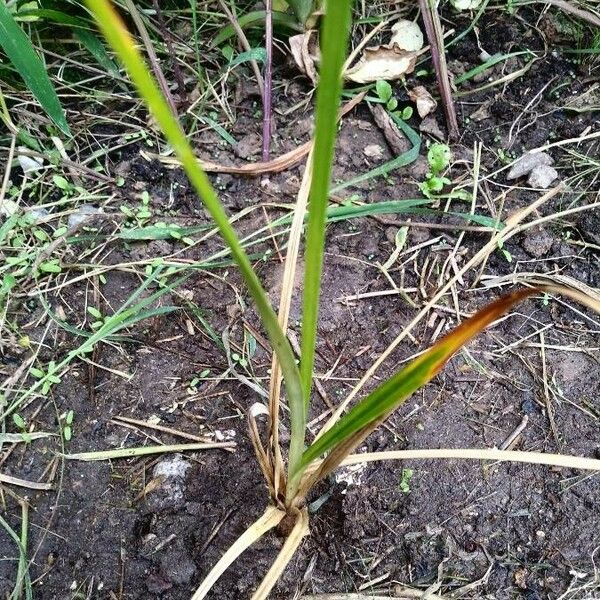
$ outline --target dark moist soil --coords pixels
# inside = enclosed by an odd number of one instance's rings
[[[34,598],[187,599],[226,549],[265,508],[267,493],[247,435],[245,411],[261,397],[234,377],[217,378],[228,369],[225,354],[200,327],[180,295],[168,294],[159,303],[183,309],[134,326],[129,341],[101,345],[92,358],[101,368],[75,363],[35,417],[36,430],[56,431],[56,416],[72,408],[76,417],[69,453],[113,448],[189,441],[152,430],[118,425],[112,418],[122,416],[152,421],[182,432],[236,441],[235,449],[100,462],[59,462],[53,492],[25,491],[30,503],[29,545]],[[353,592],[364,586],[392,594],[403,584],[424,588],[439,581],[442,594],[479,581],[464,597],[552,599],[593,579],[592,555],[600,543],[600,479],[567,469],[448,460],[373,464],[354,474],[352,484],[336,478],[321,484],[309,500],[321,504],[311,517],[311,531],[272,594],[274,598],[297,598],[300,593]],[[529,420],[515,448],[598,457],[600,415],[597,322],[557,302],[530,301],[455,357],[433,383],[410,399],[364,446],[369,451],[415,448],[500,446],[525,417]],[[353,300],[346,297],[391,289],[378,267],[393,251],[399,216],[334,223],[328,229],[317,367],[329,403],[337,404],[417,311],[396,294]],[[455,154],[468,161],[475,141],[484,142],[482,173],[499,169],[498,148],[514,156],[548,141],[578,136],[595,116],[562,111],[561,101],[580,90],[585,68],[553,53],[535,63],[526,74],[506,86],[466,97],[458,106],[463,136]],[[598,286],[598,257],[577,242],[599,243],[598,214],[583,213],[512,239],[506,246],[512,263],[496,252],[487,264],[485,275],[557,271],[592,286]],[[181,172],[144,160],[137,145],[110,159],[114,173],[127,174],[122,201],[147,188],[157,213],[172,196],[171,221],[191,226],[209,223]],[[257,320],[234,269],[194,273],[181,287],[220,336],[226,328],[235,344],[242,344],[245,323],[256,332]],[[422,306],[437,289],[440,269],[458,239],[459,231],[410,227],[408,248],[436,239],[391,273],[398,283],[423,290],[409,295]],[[213,177],[231,213],[262,202],[293,202],[301,174],[301,167],[267,178]],[[363,153],[365,146],[379,144],[390,157],[384,138],[366,108],[362,107],[343,120],[334,177],[342,182],[378,164]],[[213,588],[211,599],[249,598],[284,542],[269,534],[242,556]],[[238,119],[231,133],[239,142],[233,153],[210,131],[197,140],[200,155],[225,163],[258,158],[260,125],[252,102],[240,82]],[[202,259],[221,247],[213,238],[191,251],[173,240],[111,245],[103,263],[118,264],[181,252],[179,258]],[[387,180],[371,181],[350,190],[370,202],[419,196],[414,182],[422,179],[424,158]],[[40,478],[59,445],[42,439],[13,450],[2,472],[31,480]],[[454,313],[441,308],[413,332],[416,341],[403,343],[377,375],[391,375],[403,359],[428,346],[440,324],[443,332],[456,323]],[[279,155],[308,139],[311,116],[295,114],[277,118],[274,153]],[[125,270],[112,270],[101,290],[103,312],[114,310],[137,288],[141,279]],[[486,42],[489,53],[510,51],[531,28],[518,20],[499,23],[490,17],[481,30],[496,32]],[[54,307],[61,305],[71,323],[79,322],[93,299],[90,285],[84,281],[51,298]],[[528,127],[509,143],[509,128],[533,95],[552,77],[566,78],[575,75],[560,97],[545,97],[521,122]],[[259,269],[273,300],[277,302],[282,266],[272,242],[257,248],[272,253]],[[472,35],[449,51],[450,68],[470,70],[479,51]],[[43,307],[33,302],[13,307],[30,337],[40,339],[46,323],[36,326]],[[309,90],[297,77],[277,96],[276,107],[293,107]],[[466,232],[456,259],[459,267],[489,239],[487,234]],[[41,358],[61,357],[78,342],[59,328]],[[459,291],[461,311],[470,312],[485,302],[486,293],[470,290],[472,273]],[[506,187],[505,214],[527,205],[540,194]],[[270,359],[259,338],[251,369],[264,388]],[[0,597],[10,592],[15,575],[15,561],[0,561]],[[570,206],[576,194],[565,194],[543,208],[543,215]],[[265,213],[256,211],[239,227],[248,232],[265,224]],[[0,555],[15,559],[14,544],[1,532]],[[6,497],[8,523],[18,529],[20,512]],[[328,406],[317,394],[310,417],[318,417]],[[486,182],[482,195],[494,199],[503,188]],[[211,374],[189,393],[190,381],[209,368]],[[469,118],[484,102],[489,115],[481,121]],[[593,586],[563,598],[595,597]],[[292,307],[291,328],[298,334],[298,306]],[[575,174],[568,164],[560,163],[562,179]],[[544,330],[545,360],[540,351],[540,329]],[[542,43],[537,37],[527,41],[533,50]],[[453,178],[467,172],[458,162]],[[271,219],[280,214],[273,206],[266,213]],[[490,214],[483,201],[480,212]]]

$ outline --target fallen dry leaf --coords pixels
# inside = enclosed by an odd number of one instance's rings
[[[366,48],[359,62],[353,67],[345,72],[344,77],[354,82],[363,84],[370,83],[380,80],[391,81],[399,79],[405,75],[414,71],[416,60],[416,53],[404,50],[393,44],[388,44],[375,47]]]
[[[416,104],[418,114],[421,118],[425,118],[428,115],[436,110],[437,106],[437,102],[424,86],[418,86],[408,92],[408,94],[410,99]]]
[[[312,82],[316,86],[318,79],[316,64],[319,59],[319,49],[316,35],[313,36],[314,30],[309,30],[304,33],[293,36],[289,38],[290,48],[294,59],[301,72],[307,76]]]
[[[475,111],[470,115],[470,119],[476,122],[479,122],[490,118],[491,116],[489,109],[492,103],[491,100],[487,100]]]

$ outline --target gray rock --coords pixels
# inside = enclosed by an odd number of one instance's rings
[[[537,167],[544,165],[548,166],[553,164],[554,162],[551,156],[543,152],[539,152],[532,154],[526,154],[519,158],[508,173],[507,178],[509,180],[514,180],[529,174]]]
[[[174,454],[161,460],[156,464],[153,470],[153,476],[156,477],[163,476],[168,479],[184,479],[188,470],[193,466],[191,462],[183,458],[182,454]]]
[[[528,179],[528,184],[532,187],[540,189],[548,189],[558,177],[558,172],[552,166],[546,165],[541,165],[534,168],[531,172]]]
[[[74,227],[87,220],[92,216],[103,213],[102,209],[89,204],[83,204],[73,213],[68,217],[68,227],[70,228]]]

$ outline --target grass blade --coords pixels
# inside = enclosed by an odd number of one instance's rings
[[[569,455],[528,451],[500,450],[496,448],[452,448],[448,449],[424,449],[377,452],[351,455],[342,461],[341,465],[346,466],[367,462],[399,460],[460,459],[504,461],[552,466],[573,469],[600,471],[600,460],[591,458]]]
[[[303,24],[307,21],[314,9],[315,0],[288,0],[288,3],[292,8],[299,22]]]
[[[256,26],[263,27],[266,19],[266,10],[260,10],[251,12],[241,16],[237,17],[238,25],[243,29]],[[287,28],[292,31],[302,32],[303,28],[298,23],[293,15],[278,11],[272,11],[273,25]],[[230,24],[222,29],[220,33],[212,40],[210,47],[214,48],[219,46],[230,38],[236,34],[235,30]]]
[[[271,566],[267,574],[253,595],[251,600],[266,600],[285,569],[294,556],[303,539],[309,532],[309,518],[307,509],[303,508],[296,517],[297,519],[293,529],[287,537],[276,559]]]
[[[120,79],[119,69],[108,55],[104,46],[100,40],[90,32],[86,30],[83,30],[75,32],[75,36],[78,40],[104,69],[113,76]]]
[[[26,480],[6,474],[0,473],[0,483],[5,484],[13,485],[29,489],[38,490],[49,490],[54,489],[52,485],[47,483],[43,483]]]
[[[339,0],[328,3],[322,33],[322,47],[323,57],[317,99],[313,176],[310,195],[306,245],[302,319],[301,361],[300,370],[305,404],[309,403],[314,360],[323,256],[329,183],[330,182],[337,129],[337,115],[342,89],[341,73],[344,62],[351,23],[352,0]]]
[[[214,584],[231,564],[248,548],[262,537],[266,533],[278,525],[285,516],[286,513],[274,507],[270,506],[261,517],[250,526],[234,543],[221,558],[205,578],[202,583],[193,596],[191,600],[202,600],[208,593]]]
[[[503,297],[490,304],[466,321],[395,375],[381,385],[365,398],[308,448],[302,457],[301,468],[305,467],[321,455],[354,436],[362,432],[400,406],[411,394],[431,380],[443,367],[453,354],[491,323],[517,303],[538,292],[539,288],[523,289]]]
[[[45,67],[36,53],[30,40],[15,21],[4,2],[0,2],[0,44],[13,65],[27,86],[40,103],[44,110],[65,135],[72,136],[66,120],[64,112],[54,88],[46,72]]]
[[[196,451],[212,449],[226,449],[235,447],[235,443],[231,442],[215,442],[213,443],[197,443],[154,446],[135,447],[131,448],[121,448],[112,450],[87,452],[70,454],[63,454],[62,457],[69,460],[90,461],[98,461],[109,460],[175,452],[179,452]]]

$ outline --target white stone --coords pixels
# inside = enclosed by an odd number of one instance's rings
[[[551,166],[554,162],[551,156],[543,152],[531,153],[527,153],[517,160],[510,170],[507,176],[507,179],[511,180],[520,178],[532,172],[536,167],[544,165]]]
[[[541,165],[534,168],[531,172],[528,179],[528,184],[532,187],[540,189],[548,189],[558,177],[558,172],[552,167],[548,165]]]

